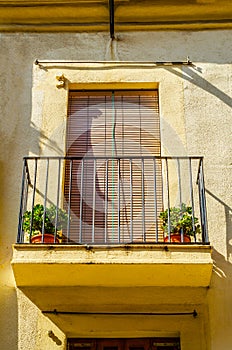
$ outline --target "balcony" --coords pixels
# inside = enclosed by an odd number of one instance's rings
[[[24,159],[21,202],[17,243],[14,247],[14,254],[12,263],[17,286],[38,293],[40,288],[56,286],[56,288],[73,287],[128,287],[205,287],[209,285],[212,269],[211,250],[208,240],[204,186],[203,159],[198,157],[131,157],[111,158],[97,157],[93,158],[63,157],[30,157]],[[192,234],[187,242],[182,229],[179,234],[179,242],[172,242],[172,207],[178,208],[185,203],[192,209]],[[27,233],[24,225],[25,211],[31,211],[39,202],[45,209],[42,215],[40,240],[36,244],[32,244],[35,231],[34,225],[36,218],[31,214]],[[166,208],[167,221],[166,232],[162,230],[160,212]],[[48,219],[54,233],[50,242],[46,242],[46,229]],[[65,225],[59,232],[61,207],[65,210]],[[53,205],[53,217],[47,218],[47,214]]]
[[[212,272],[211,248],[208,240],[204,186],[203,159],[198,157],[145,157],[106,157],[85,158],[71,157],[30,157],[24,159],[21,202],[17,242],[14,246],[12,265],[17,287],[48,317],[69,336],[86,335],[90,329],[95,329],[95,334],[102,336],[98,326],[103,321],[111,325],[110,313],[119,317],[114,329],[119,329],[124,320],[120,314],[160,312],[187,310],[193,312],[193,305],[205,304],[206,288],[209,286]],[[172,242],[172,208],[182,208],[184,203],[191,208],[193,218],[197,218],[199,222],[192,220],[191,239],[186,243],[184,233],[180,229],[179,242]],[[29,215],[29,223],[24,224],[26,212],[31,212],[38,203],[44,210],[40,221],[41,231],[39,243],[32,243],[35,233],[35,222],[37,218]],[[160,213],[166,209],[167,222],[166,229],[162,229]],[[53,229],[52,241],[46,244],[46,232],[47,226]],[[65,213],[65,225],[60,230],[61,216]],[[52,214],[48,216],[50,207],[54,208]]]

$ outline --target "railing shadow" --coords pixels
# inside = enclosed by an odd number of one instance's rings
[[[181,71],[177,71],[177,70],[171,67],[166,68],[168,71],[181,78],[192,83],[193,84],[206,91],[213,95],[219,99],[224,103],[230,107],[232,107],[232,98],[222,91],[216,87],[211,83],[196,73],[196,71],[201,72],[200,68],[194,65],[190,65],[192,66],[183,66],[182,70]]]
[[[229,206],[214,194],[206,188],[205,191],[208,195],[214,199],[224,207],[225,216],[226,222],[226,239],[227,261],[231,256],[232,258],[232,208]]]
[[[31,142],[31,147],[30,151],[34,153],[35,154],[41,154],[42,150],[42,148],[46,147],[50,152],[51,155],[53,151],[56,155],[63,155],[63,151],[60,147],[58,143],[45,135],[45,134],[41,129],[37,128],[33,121],[31,121],[30,126],[30,134],[31,140],[36,140],[36,142],[33,147],[33,142]]]

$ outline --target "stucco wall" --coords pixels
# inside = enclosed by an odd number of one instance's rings
[[[54,127],[53,106],[51,101],[50,110],[41,113],[47,96],[43,94],[43,89],[38,90],[38,84],[50,74],[49,84],[44,89],[50,91],[50,98],[59,96],[61,105],[57,107],[64,110],[59,116],[62,120],[66,117],[63,101],[67,91],[56,88],[55,71],[47,71],[33,66],[34,59],[75,60],[114,60],[176,61],[185,60],[188,55],[195,66],[179,68],[166,67],[152,68],[152,75],[147,68],[139,68],[139,81],[154,81],[160,83],[161,136],[163,141],[163,154],[171,148],[172,142],[169,137],[170,130],[176,135],[179,142],[175,152],[193,155],[204,155],[210,241],[214,248],[215,269],[213,274],[211,286],[208,292],[210,328],[210,337],[207,341],[211,350],[221,349],[230,350],[232,341],[231,324],[232,253],[231,242],[232,237],[231,190],[231,135],[232,129],[231,116],[232,96],[231,31],[183,32],[126,33],[118,34],[117,40],[111,43],[108,33],[94,34],[24,34],[20,33],[4,34],[0,35],[1,93],[1,170],[0,177],[1,195],[0,202],[1,214],[0,257],[1,261],[0,346],[2,350],[31,349],[42,349],[46,337],[46,349],[62,348],[65,344],[58,345],[43,333],[48,329],[47,321],[21,293],[16,296],[10,262],[12,251],[11,246],[16,240],[22,164],[22,157],[31,154],[52,153],[53,147],[50,136]],[[138,70],[121,69],[121,73],[127,80],[136,81]],[[104,73],[106,81],[117,80],[117,73],[113,68]],[[90,80],[99,80],[99,72],[86,72]],[[40,116],[46,114],[48,118],[46,124]],[[24,336],[27,331],[33,336]],[[167,121],[170,128],[167,134]],[[30,310],[23,314],[21,310]],[[78,70],[75,77],[78,81]]]

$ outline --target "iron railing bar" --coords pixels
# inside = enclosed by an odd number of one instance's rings
[[[118,187],[117,185],[118,189],[117,189],[118,191],[118,241],[120,244],[120,160],[119,158],[117,163],[118,165]]]
[[[202,193],[201,182],[200,180],[198,186],[199,193],[199,197],[200,213],[201,226],[202,232],[202,238],[205,242],[205,226],[204,222],[203,209],[203,204]]]
[[[49,168],[49,159],[47,159],[46,173],[45,184],[44,202],[44,210],[42,226],[42,243],[44,243],[45,224],[46,212],[47,193],[48,185]]]
[[[158,225],[157,208],[157,190],[156,175],[157,177],[156,170],[156,160],[154,157],[153,162],[154,179],[154,216],[156,217],[154,217],[156,229],[156,242],[158,242]]]
[[[26,162],[28,162],[24,159],[23,165],[22,178],[21,192],[20,207],[19,215],[18,232],[17,243],[21,243],[22,241],[22,230],[23,220],[24,204],[24,200],[25,184]]]
[[[28,180],[28,184],[31,185],[32,183],[31,182],[29,169],[27,160],[28,159],[24,158],[26,170]]]
[[[27,183],[24,193],[25,193],[24,196],[25,200],[24,201],[24,207],[22,208],[27,208],[28,198],[28,190],[30,185],[32,188],[32,185],[30,177],[30,173],[28,163],[26,159],[24,159],[25,163],[26,179],[26,183]],[[23,209],[23,213],[25,210],[26,209]]]
[[[195,219],[195,209],[194,205],[193,188],[192,171],[192,162],[190,158],[189,161],[189,172],[190,188],[191,203],[192,209],[192,226],[194,234],[194,240],[196,243],[196,237],[195,222],[194,217]]]
[[[69,166],[70,171],[69,178],[69,194],[68,211],[68,215],[67,232],[67,238],[69,241],[70,235],[70,221],[71,205],[71,200],[72,184],[72,173],[73,165],[73,161],[71,158]]]
[[[170,243],[171,233],[171,228],[170,211],[170,201],[169,184],[169,178],[168,163],[168,159],[170,159],[166,157],[165,159],[166,167],[166,179],[167,193],[168,209],[168,240]]]
[[[180,161],[179,157],[177,160],[177,164],[178,180],[178,184],[179,198],[180,210],[180,214],[181,220],[183,216],[182,209],[182,193],[181,178]],[[181,228],[181,242],[185,241],[184,240],[184,235],[183,228]]]
[[[120,195],[122,199],[120,199],[120,212],[124,218],[124,223],[126,226],[126,231],[129,232],[130,232],[130,230],[128,222],[128,213],[127,204],[126,206],[127,201],[126,197],[124,179],[122,176],[122,173],[124,177],[126,173],[127,175],[127,172],[125,168],[125,163],[123,159],[122,161],[122,165],[123,163],[122,169],[120,166]],[[122,228],[121,221],[121,215],[120,218],[120,232],[122,232],[121,229]],[[121,208],[121,200],[123,204],[123,208]]]
[[[34,177],[33,187],[32,202],[32,211],[30,227],[30,232],[29,241],[31,241],[32,232],[33,222],[33,211],[35,199],[36,186],[37,176],[37,159],[35,159]]]
[[[105,242],[107,242],[107,235],[108,219],[108,160],[106,160],[106,171],[105,175],[106,179],[105,186],[106,186],[105,191]]]
[[[130,160],[130,240],[132,243],[133,239],[133,164],[131,158]]]
[[[198,157],[193,159],[197,159],[199,160],[197,175],[196,184],[198,184],[200,172],[201,164],[203,161],[203,157]],[[192,158],[190,158],[192,159],[194,158]]]
[[[93,204],[92,215],[92,242],[94,242],[95,234],[95,214],[96,198],[96,159],[94,159],[94,162],[93,166],[94,164],[93,173],[93,201],[92,206]]]
[[[83,193],[84,181],[83,183],[84,177],[84,157],[81,162],[81,176],[80,193],[80,207],[79,230],[79,243],[83,242],[82,241],[82,224],[83,208]]]
[[[25,208],[27,208],[28,198],[28,187],[29,189],[28,179],[26,179],[26,184],[24,194],[24,198],[23,209],[23,213],[25,212]],[[24,233],[23,231],[22,241],[24,241]]]
[[[26,186],[24,185],[24,195],[23,193],[24,199],[23,208],[26,208],[27,206],[28,194],[28,190],[29,186],[27,178],[25,178],[24,184],[26,183]],[[26,209],[23,209],[23,213],[24,211]]]
[[[204,197],[203,188],[201,189],[202,203],[202,213],[203,221],[203,225],[202,229],[204,233],[203,235],[203,239],[206,240],[206,226],[205,213],[206,207],[205,209],[204,201]]]
[[[145,242],[146,240],[146,233],[145,229],[146,231],[145,220],[145,208],[144,191],[144,159],[142,156],[141,160],[142,164],[142,180],[141,178],[142,184],[141,183],[142,187],[142,226],[143,238]]]
[[[180,160],[178,159],[177,160],[178,177],[178,183],[179,197],[180,209],[182,205],[182,193],[181,178],[180,164]]]
[[[202,188],[203,204],[203,208],[204,224],[204,239],[207,243],[209,240],[208,235],[207,218],[206,201],[205,190],[204,175],[203,164],[203,160],[201,160],[201,176]]]
[[[203,227],[204,227],[203,223],[202,219],[203,221],[202,212],[202,206],[201,189],[201,183],[200,179],[201,167],[202,159],[199,160],[197,175],[196,183],[198,186],[199,202],[200,217],[201,225],[202,234],[202,238],[203,242],[205,240],[204,236]]]
[[[197,180],[199,196],[200,217],[201,223],[202,237],[202,241],[207,241],[208,243],[208,231],[207,227],[206,208],[206,202],[204,201],[205,195],[203,191],[204,191],[204,179],[202,179],[203,173],[203,166],[202,168],[203,163],[203,159],[201,159],[199,163],[200,163],[198,169],[198,175]]]
[[[60,181],[61,165],[61,161],[59,158],[58,163],[58,174],[57,191],[57,196],[56,207],[55,224],[54,241],[55,243],[56,241],[57,231],[58,215],[58,211],[60,196]]]

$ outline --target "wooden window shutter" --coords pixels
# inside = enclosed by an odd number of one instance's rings
[[[150,156],[160,156],[160,128],[158,98],[158,91],[102,91],[70,92],[69,101],[67,129],[67,139],[66,146],[68,157],[80,157],[73,161],[70,168],[70,162],[66,161],[65,184],[65,198],[67,199],[71,181],[71,203],[72,219],[70,238],[76,241],[87,243],[111,243],[137,241],[154,241],[157,236],[156,228],[158,224],[154,216],[154,204],[157,213],[162,210],[162,189],[161,164],[159,160],[154,161]],[[156,188],[156,199],[154,199],[154,184]],[[133,200],[131,193],[133,187]],[[148,186],[153,186],[152,191]],[[70,178],[71,167],[72,173]]]

